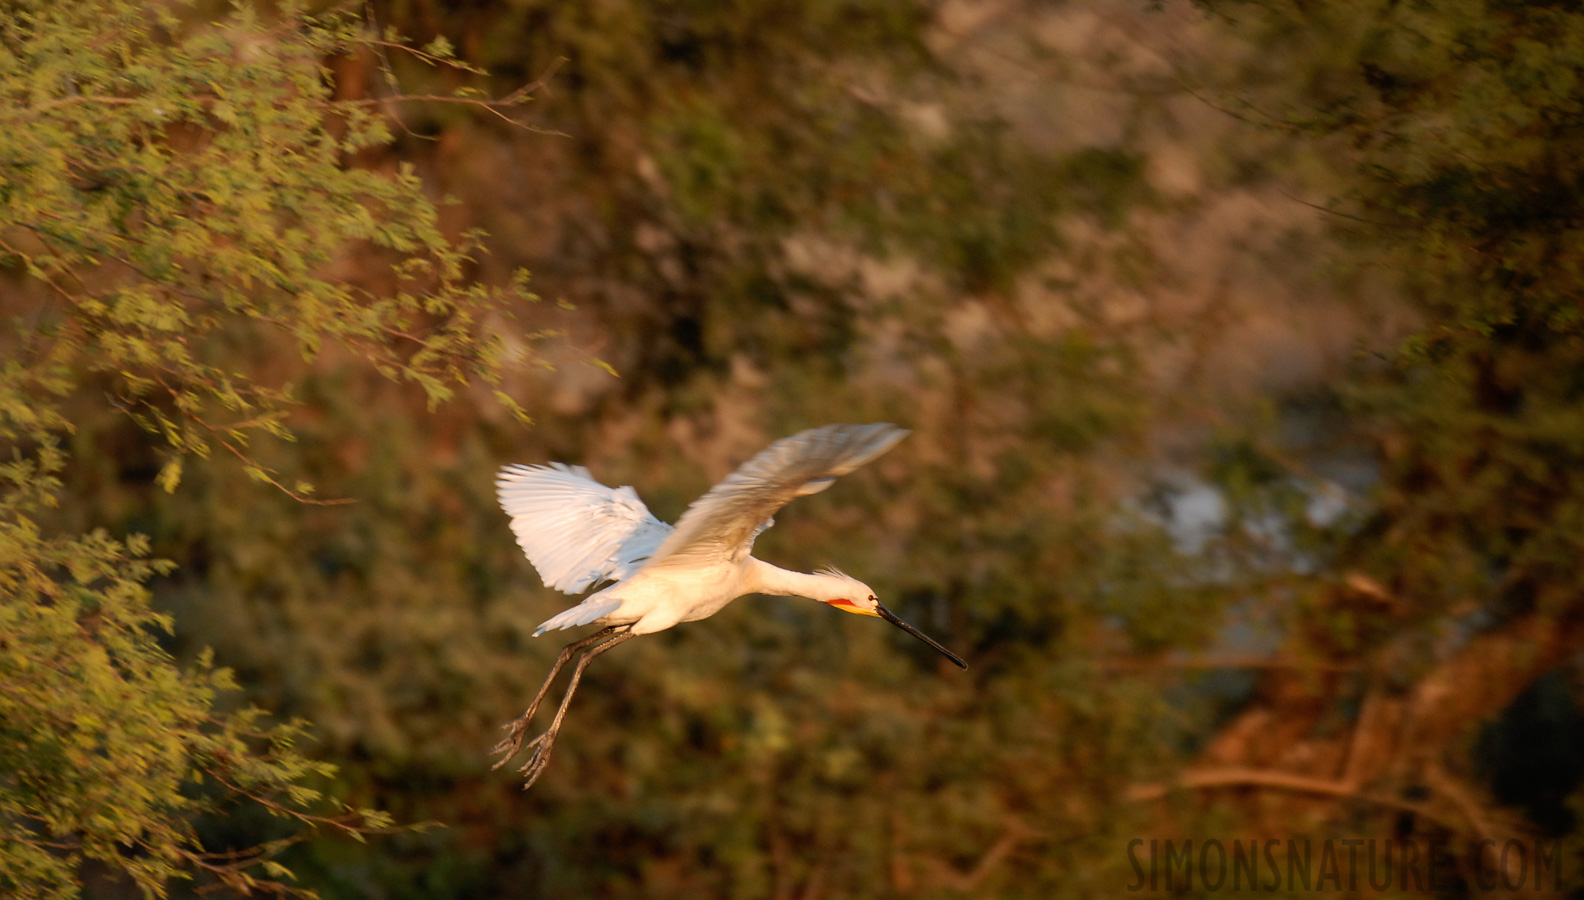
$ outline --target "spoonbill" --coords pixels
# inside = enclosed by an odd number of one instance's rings
[[[690,505],[673,528],[654,517],[630,486],[613,489],[595,481],[585,467],[560,464],[506,466],[497,479],[498,497],[520,546],[547,586],[574,595],[600,582],[614,582],[540,625],[535,633],[596,623],[605,627],[564,646],[524,715],[502,727],[510,733],[490,751],[501,755],[496,770],[521,752],[529,724],[559,672],[580,651],[564,696],[548,729],[525,745],[534,752],[521,769],[530,788],[544,771],[568,707],[586,667],[594,659],[632,638],[712,616],[738,597],[752,593],[808,597],[846,612],[882,618],[929,645],[961,668],[966,662],[888,610],[867,585],[831,567],[811,574],[786,570],[749,555],[755,538],[773,523],[772,515],[794,498],[821,492],[842,476],[886,452],[910,432],[889,424],[833,425],[807,430],[771,444]]]

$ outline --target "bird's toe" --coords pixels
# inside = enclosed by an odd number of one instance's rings
[[[507,727],[512,729],[511,733],[489,750],[490,755],[503,754],[502,758],[491,768],[496,770],[516,756],[522,747],[524,730],[520,723],[511,723]]]
[[[519,772],[526,778],[525,789],[533,784],[548,765],[552,743],[547,740],[550,734],[546,733],[537,737],[526,746],[534,751],[525,764],[520,767]]]

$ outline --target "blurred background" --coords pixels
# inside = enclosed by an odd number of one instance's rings
[[[178,568],[150,583],[178,661],[210,649],[241,685],[219,701],[313,723],[302,752],[340,767],[319,785],[331,798],[440,828],[298,843],[280,858],[324,897],[1043,897],[1104,895],[1150,880],[1149,841],[1307,839],[1444,842],[1443,895],[1479,895],[1501,845],[1573,836],[1584,769],[1584,563],[1584,342],[1580,342],[1584,16],[1575,5],[1459,0],[1426,8],[1368,0],[1284,4],[1013,0],[646,2],[371,0],[358,15],[424,45],[441,37],[488,77],[373,48],[326,60],[337,100],[479,88],[499,96],[533,83],[532,102],[501,117],[456,104],[387,103],[392,142],[359,152],[356,166],[384,174],[412,165],[448,234],[488,233],[467,277],[500,285],[525,268],[538,299],[491,309],[476,325],[505,342],[500,378],[439,404],[344,354],[230,336],[260,381],[293,385],[292,439],[251,447],[278,479],[351,504],[315,506],[245,477],[229,458],[189,464],[171,493],[150,437],[93,387],[74,395],[60,526],[143,535]],[[637,491],[664,520],[773,439],[828,422],[896,422],[914,433],[881,460],[784,510],[755,553],[789,569],[836,565],[871,584],[892,609],[970,661],[964,673],[894,629],[797,599],[746,597],[711,619],[629,643],[591,667],[545,777],[528,793],[486,753],[538,684],[564,639],[530,632],[574,600],[545,588],[516,547],[492,489],[500,465],[562,460]],[[240,811],[198,821],[208,846],[248,846],[278,835],[276,818]],[[381,290],[390,261],[371,251],[337,256],[336,277]],[[492,394],[497,386],[532,418],[525,424]],[[1582,863],[1563,852],[1563,888]]]

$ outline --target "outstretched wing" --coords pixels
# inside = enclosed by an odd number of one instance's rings
[[[652,555],[673,529],[653,516],[630,486],[613,489],[594,481],[585,467],[552,463],[547,465],[509,466],[502,469],[496,482],[501,506],[512,518],[510,523],[518,543],[547,586],[569,593],[578,593],[600,581],[618,581],[630,575]]]
[[[772,523],[772,515],[792,499],[825,490],[836,479],[884,453],[910,432],[884,423],[865,425],[831,425],[808,430],[772,443],[693,503],[678,521],[675,529],[653,554],[648,564],[653,567],[739,560],[750,552],[754,538]]]

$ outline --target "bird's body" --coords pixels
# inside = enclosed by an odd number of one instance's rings
[[[736,598],[752,592],[745,567],[726,563],[670,570],[661,568],[639,572],[632,577],[603,589],[575,607],[541,625],[540,632],[559,627],[570,627],[557,623],[571,614],[581,614],[590,610],[613,609],[594,620],[593,624],[614,625],[630,625],[633,634],[647,634],[667,629],[683,622],[695,621],[714,615]]]
[[[548,587],[575,594],[604,581],[613,583],[540,625],[536,633],[588,624],[606,625],[602,631],[566,646],[526,714],[507,726],[512,734],[495,749],[509,759],[520,750],[526,727],[558,671],[576,652],[589,648],[575,669],[566,696],[550,729],[530,744],[538,749],[524,768],[530,786],[548,762],[549,751],[583,669],[593,657],[631,638],[712,616],[741,595],[757,593],[808,597],[851,612],[885,618],[927,643],[960,666],[967,667],[960,659],[889,612],[864,583],[833,569],[807,574],[786,570],[750,556],[755,537],[773,523],[772,515],[790,500],[826,489],[836,479],[892,448],[908,432],[887,424],[824,426],[776,442],[743,465],[691,505],[673,528],[655,518],[630,487],[610,488],[595,481],[586,469],[562,464],[505,467],[498,480],[499,495],[519,544]]]
[[[785,570],[751,556],[739,563],[723,562],[697,564],[684,568],[657,567],[638,571],[634,576],[591,595],[586,601],[543,623],[536,633],[581,624],[631,625],[632,634],[647,634],[714,615],[735,599],[750,594],[801,596],[829,603],[851,597],[868,596],[868,588],[855,580],[836,572],[802,573]],[[584,618],[597,612],[598,618]]]

